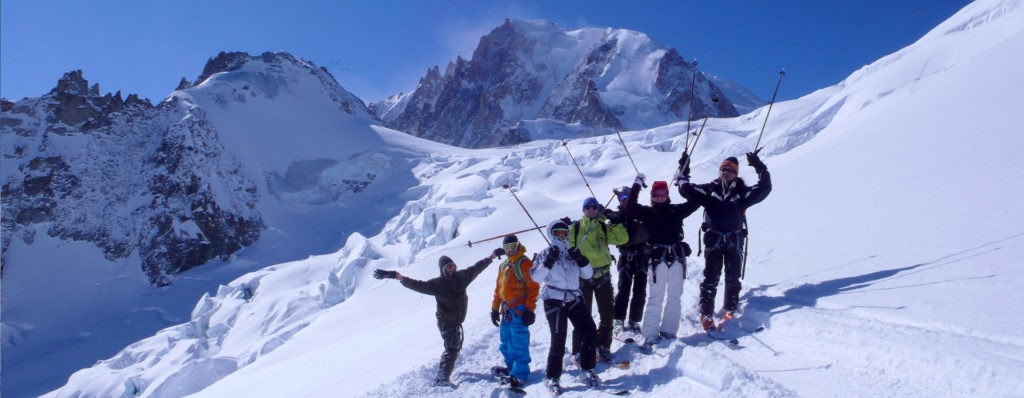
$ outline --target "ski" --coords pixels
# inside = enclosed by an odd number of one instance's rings
[[[499,385],[498,387],[517,394],[524,395],[527,393],[523,388],[511,385],[511,378],[506,367],[496,366],[490,369],[491,373],[496,379]]]

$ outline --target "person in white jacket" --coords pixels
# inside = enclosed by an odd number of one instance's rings
[[[593,270],[588,261],[577,249],[568,247],[569,226],[561,220],[555,220],[548,225],[547,232],[551,238],[551,245],[545,250],[539,253],[536,263],[541,265],[533,267],[531,274],[533,279],[542,284],[540,296],[542,301],[551,335],[551,344],[548,355],[545,384],[552,390],[560,389],[559,384],[567,334],[567,320],[583,336],[580,365],[583,370],[583,382],[594,387],[601,382],[594,372],[595,362],[596,326],[580,290],[580,280],[593,278]]]

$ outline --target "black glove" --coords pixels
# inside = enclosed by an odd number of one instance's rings
[[[494,326],[499,326],[499,324],[500,316],[497,310],[492,310],[490,314],[491,321]]]
[[[568,226],[571,226],[572,222],[571,218],[567,217],[564,217],[559,220],[564,223]]]
[[[505,250],[501,247],[497,248],[492,252],[492,255],[498,258],[499,258],[502,256],[506,255],[506,254]]]
[[[522,321],[525,326],[529,326],[533,324],[536,320],[535,313],[531,311],[528,310],[523,312],[522,317]]]
[[[688,168],[689,164],[689,158],[688,154],[684,152],[679,159],[678,163],[680,168],[684,168],[684,167]]]
[[[623,218],[621,213],[609,209],[605,209],[603,213],[606,218],[613,224],[618,224],[623,222]]]
[[[751,166],[755,169],[755,171],[759,173],[766,170],[766,166],[759,158],[757,153],[760,150],[752,152],[748,152],[746,155],[748,163]]]
[[[576,248],[571,248],[568,250],[570,258],[576,262],[579,267],[584,267],[589,264],[589,260]]]
[[[373,274],[374,278],[379,279],[396,279],[398,274],[397,271],[390,271],[386,270],[376,269]]]
[[[557,246],[552,246],[547,250],[545,258],[542,265],[550,269],[553,265],[560,257],[560,252]]]

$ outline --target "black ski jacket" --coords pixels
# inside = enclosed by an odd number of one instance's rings
[[[442,276],[425,281],[421,281],[406,277],[402,278],[401,285],[420,293],[434,296],[437,303],[436,319],[462,323],[466,318],[468,302],[467,287],[492,261],[489,257],[481,260],[472,266],[465,269],[458,270],[450,277],[444,277],[442,268]]]
[[[764,200],[772,190],[772,186],[769,172],[765,169],[758,173],[759,182],[752,186],[747,186],[743,180],[738,177],[729,185],[724,184],[720,177],[707,184],[682,184],[679,188],[679,193],[690,202],[698,203],[705,208],[704,230],[712,230],[724,233],[730,233],[744,228],[745,210],[751,206]]]
[[[681,204],[673,204],[669,202],[654,204],[650,206],[641,205],[636,202],[641,189],[639,184],[634,184],[631,188],[624,211],[626,216],[636,218],[646,225],[649,236],[647,242],[657,245],[674,245],[683,241],[683,220],[701,206],[696,202],[691,200]]]

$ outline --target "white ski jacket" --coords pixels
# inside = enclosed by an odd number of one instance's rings
[[[534,281],[543,284],[540,296],[541,300],[559,300],[569,302],[573,301],[582,296],[580,289],[580,278],[589,279],[593,277],[593,268],[589,264],[580,268],[575,261],[571,259],[568,253],[568,242],[556,239],[553,233],[553,226],[561,221],[555,219],[547,227],[547,232],[551,242],[551,247],[558,248],[558,258],[550,269],[543,265],[548,255],[548,249],[543,250],[539,253],[534,266],[531,270],[531,275]]]

